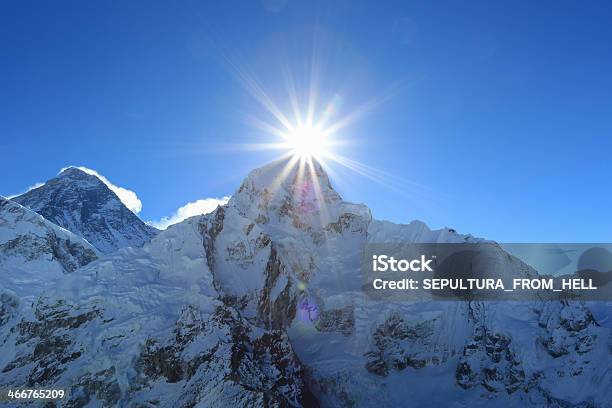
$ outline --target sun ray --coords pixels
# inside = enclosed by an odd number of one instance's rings
[[[436,199],[432,195],[432,191],[428,188],[420,184],[413,181],[398,177],[394,175],[345,157],[338,154],[333,153],[331,159],[335,162],[387,188],[403,195],[414,197],[426,198],[431,202]]]
[[[288,67],[284,66],[283,70],[288,93],[290,102],[293,112],[295,120],[297,127],[303,126],[302,114],[301,113],[294,79]]]
[[[377,97],[366,102],[342,118],[336,121],[326,128],[329,133],[335,133],[349,125],[358,119],[376,108],[387,101],[403,88],[398,85],[387,88],[387,92],[384,92]]]
[[[275,178],[272,182],[271,187],[271,192],[273,195],[275,191],[278,191],[282,183],[286,180],[290,173],[296,165],[299,159],[298,157],[290,154],[286,154],[280,159],[285,159],[287,160],[283,168]]]
[[[264,88],[255,78],[255,76],[250,74],[247,69],[242,67],[233,59],[224,53],[222,53],[222,58],[234,73],[236,77],[242,84],[245,90],[271,114],[287,129],[291,129],[292,125],[290,121],[279,107],[275,104],[273,100],[266,92]]]
[[[248,124],[277,140],[273,141],[243,144],[239,146],[251,150],[277,150],[282,152],[281,158],[289,158],[281,176],[286,178],[290,166],[299,166],[298,173],[302,178],[305,164],[306,171],[315,172],[314,161],[324,166],[326,173],[337,174],[325,161],[342,166],[392,190],[406,192],[406,185],[410,185],[412,194],[424,194],[428,189],[405,180],[399,180],[394,176],[338,154],[338,149],[353,142],[349,140],[340,140],[338,133],[390,99],[405,87],[402,82],[393,84],[377,96],[340,116],[341,110],[344,106],[342,96],[337,93],[330,93],[331,97],[329,101],[320,101],[321,53],[317,41],[318,34],[315,30],[310,63],[308,67],[305,94],[300,93],[294,75],[287,64],[281,66],[281,72],[288,98],[288,112],[283,110],[251,72],[226,53],[222,53],[222,57],[243,87],[271,116],[276,123],[270,123],[262,119],[246,115]],[[321,186],[317,185],[318,193],[321,193]],[[300,100],[305,101],[305,106],[301,106]],[[322,110],[317,106],[321,103]]]
[[[317,46],[318,32],[316,29],[313,33],[314,39],[313,38],[312,54],[310,68],[310,73],[308,99],[308,104],[306,120],[306,126],[313,126],[315,112],[319,88],[319,83],[320,67],[318,64],[318,59],[319,49]]]
[[[316,170],[313,162],[314,158],[308,158],[308,165],[310,173],[311,178],[313,181],[313,185],[315,196],[319,204],[319,216],[321,225],[328,223],[330,219],[326,201],[320,184],[319,179],[316,175]],[[319,160],[319,165],[322,166],[322,164]]]
[[[276,136],[282,139],[286,139],[288,132],[294,131],[294,127],[292,126],[287,130],[283,130],[265,121],[260,119],[253,116],[246,116],[247,123],[249,123],[254,127],[259,129],[271,135]]]

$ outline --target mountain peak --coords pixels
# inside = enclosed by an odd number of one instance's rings
[[[291,157],[286,157],[271,162],[253,170],[249,174],[246,179],[250,179],[256,181],[262,185],[272,186],[280,182],[285,185],[304,180],[316,182],[321,186],[331,190],[332,188],[327,173],[320,162],[316,159],[304,160]]]
[[[342,198],[332,187],[327,174],[320,162],[314,159],[310,161],[298,160],[290,158],[274,161],[250,172],[233,197],[239,197],[245,192],[264,194],[264,199],[271,200],[277,199],[303,202],[310,201],[313,205],[316,201],[329,203],[341,202]]]
[[[85,179],[94,178],[101,181],[99,178],[94,175],[90,174],[79,168],[74,166],[68,166],[70,167],[63,168],[60,172],[57,177],[64,178],[78,178]]]
[[[48,184],[54,185],[57,184],[63,184],[68,185],[75,184],[81,189],[96,189],[105,190],[109,188],[100,178],[93,174],[91,174],[77,167],[71,166],[61,170],[57,176],[47,181],[42,187]]]
[[[326,171],[320,162],[316,160],[301,160],[294,158],[285,158],[270,163],[254,170],[247,176],[236,193],[232,197],[229,202],[229,206],[236,209],[241,215],[254,221],[258,224],[269,224],[274,225],[287,224],[299,229],[308,228],[318,229],[326,227],[330,222],[336,222],[343,213],[352,213],[362,215],[366,218],[370,219],[370,213],[367,207],[349,204],[344,202],[339,194],[333,189]]]
[[[119,198],[100,178],[81,169],[72,166],[62,170],[57,176],[49,180],[43,185],[14,198],[14,201],[29,208],[54,223],[72,232],[85,238],[103,253],[109,253],[126,246],[141,246],[157,233],[156,229],[147,225],[125,206]]]

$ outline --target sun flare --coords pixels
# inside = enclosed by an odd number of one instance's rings
[[[310,82],[303,88],[298,87],[291,72],[285,69],[284,75],[288,99],[280,105],[250,71],[235,61],[230,61],[238,78],[246,90],[262,106],[264,115],[245,114],[245,119],[251,126],[260,131],[257,135],[257,142],[241,144],[240,148],[252,150],[277,150],[281,153],[278,159],[290,158],[287,163],[292,167],[298,166],[301,172],[313,172],[315,164],[321,166],[329,174],[336,177],[332,164],[344,167],[383,185],[398,190],[395,186],[400,184],[405,191],[404,181],[392,175],[345,156],[351,147],[360,140],[355,136],[347,137],[347,130],[357,120],[390,98],[397,90],[393,87],[379,95],[347,111],[347,102],[341,94],[330,91],[324,93],[325,98],[320,90],[318,65],[314,59],[311,65]],[[280,177],[285,176],[289,173],[284,172]]]
[[[286,145],[291,154],[301,159],[322,158],[328,152],[329,142],[327,135],[324,131],[316,127],[310,126],[300,126],[287,133],[286,138]]]

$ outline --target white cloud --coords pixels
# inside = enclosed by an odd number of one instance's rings
[[[129,209],[136,214],[140,212],[142,208],[142,204],[135,192],[113,184],[107,178],[100,174],[96,171],[82,166],[68,166],[60,170],[60,173],[69,168],[72,167],[79,169],[88,174],[93,175],[97,177],[113,191],[118,197],[123,204]]]
[[[11,199],[15,197],[19,196],[28,192],[36,188],[40,187],[46,183],[38,182],[29,187],[24,191],[20,193],[12,195],[7,196],[8,199]]]
[[[210,198],[202,199],[192,202],[190,202],[176,210],[176,212],[169,217],[164,217],[157,221],[149,221],[148,224],[160,229],[165,229],[172,225],[180,222],[187,218],[198,215],[210,213],[215,210],[218,206],[226,204],[230,197],[227,196],[222,198]]]

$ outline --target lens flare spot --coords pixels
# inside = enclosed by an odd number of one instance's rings
[[[298,311],[297,315],[299,320],[304,323],[311,323],[317,320],[319,313],[319,309],[315,302],[311,299],[306,298],[301,300],[298,306]]]

